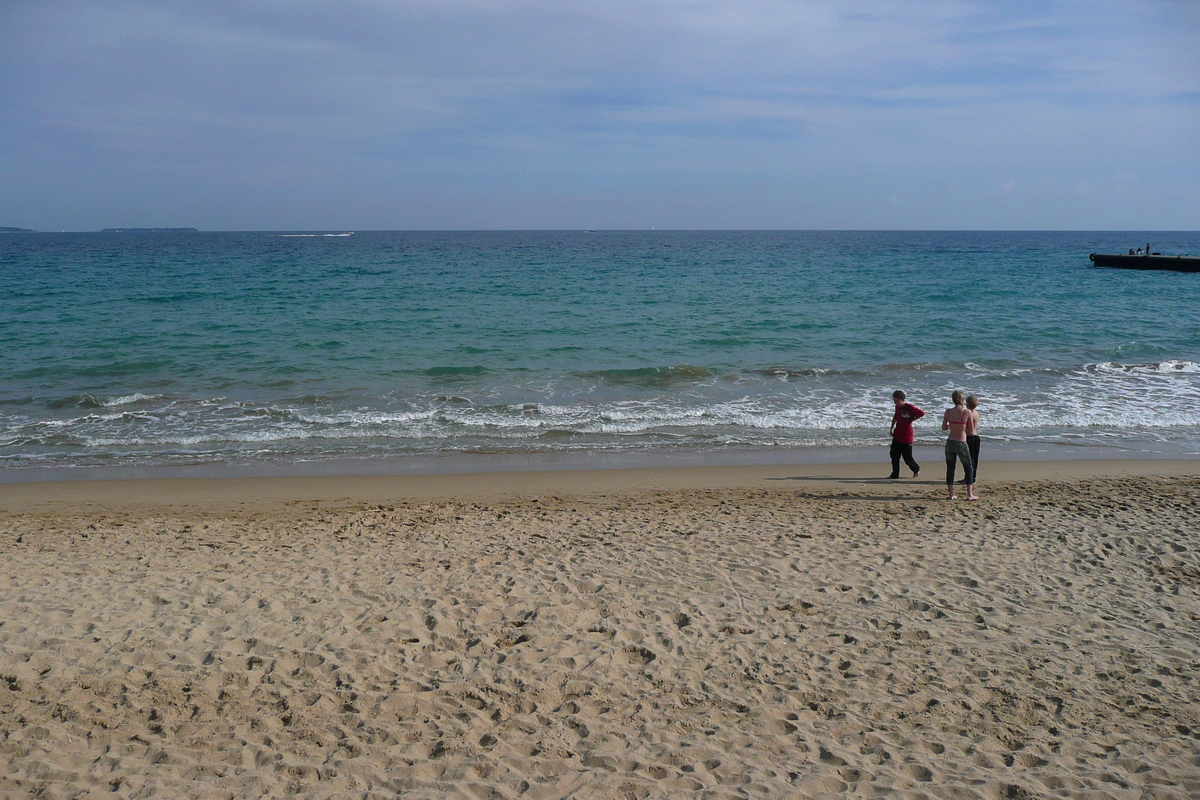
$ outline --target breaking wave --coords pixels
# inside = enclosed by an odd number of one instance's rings
[[[438,452],[548,452],[586,448],[602,450],[742,446],[874,446],[886,441],[893,388],[899,383],[928,416],[917,425],[918,442],[940,442],[937,420],[952,388],[963,388],[980,395],[984,436],[1000,443],[1066,443],[1135,449],[1170,445],[1183,453],[1200,451],[1200,364],[1176,360],[1128,364],[1098,361],[1070,369],[988,369],[972,363],[933,370],[923,363],[898,370],[852,371],[754,369],[742,372],[695,366],[596,371],[529,377],[526,382],[476,367],[429,371],[425,387],[381,393],[318,393],[274,400],[249,401],[218,397],[196,399],[139,392],[105,395],[82,395],[5,404],[0,419],[0,465],[40,463],[167,463],[245,458],[305,459]],[[466,380],[451,394],[436,390],[450,375]]]

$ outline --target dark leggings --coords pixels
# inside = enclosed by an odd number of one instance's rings
[[[961,460],[964,470],[964,476],[967,484],[971,485],[975,483],[974,469],[967,443],[948,439],[945,446],[946,470],[946,484],[953,484],[956,465],[956,460]]]
[[[968,435],[966,439],[971,460],[973,476],[978,482],[979,455],[980,449],[980,437],[977,435]]]

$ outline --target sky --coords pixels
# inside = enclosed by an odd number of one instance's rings
[[[189,226],[209,230],[592,229],[983,229],[1200,230],[1200,3],[1195,0],[416,0],[153,0],[0,0],[0,225],[49,230]]]

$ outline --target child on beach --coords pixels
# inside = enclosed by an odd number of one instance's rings
[[[968,500],[978,500],[974,490],[975,479],[972,461],[966,440],[968,427],[973,419],[977,419],[976,413],[966,408],[963,392],[956,389],[951,396],[954,406],[944,412],[941,429],[949,432],[945,447],[947,489],[950,501],[956,499],[954,479],[956,460],[961,460],[964,468]]]
[[[924,416],[924,412],[916,406],[906,402],[906,395],[902,390],[896,390],[893,394],[895,409],[890,430],[892,441],[890,452],[892,467],[890,479],[899,479],[899,465],[902,458],[911,471],[913,479],[918,476],[920,468],[913,455],[912,447],[915,437],[912,427],[914,421]]]

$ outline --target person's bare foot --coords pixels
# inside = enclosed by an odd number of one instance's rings
[[[919,473],[919,471],[913,471],[912,476],[913,479],[916,479],[918,477]]]

